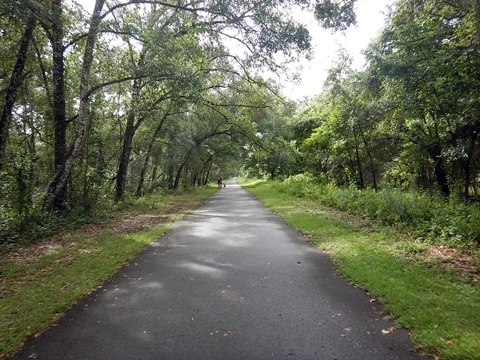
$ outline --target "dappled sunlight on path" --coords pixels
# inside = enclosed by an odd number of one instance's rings
[[[51,329],[38,339],[31,341],[17,359],[26,358],[35,352],[39,358],[58,359],[308,359],[414,359],[418,356],[408,351],[410,345],[406,331],[398,330],[394,335],[384,336],[380,330],[392,327],[392,323],[382,319],[381,309],[362,291],[351,286],[335,274],[334,266],[328,257],[307,242],[305,237],[287,226],[254,198],[236,184],[230,183],[220,189],[202,206],[174,225],[168,233],[136,257],[105,285],[75,306],[58,326]]]

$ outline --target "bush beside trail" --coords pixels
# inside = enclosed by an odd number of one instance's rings
[[[461,203],[420,192],[403,192],[397,189],[389,188],[378,191],[371,189],[360,190],[354,187],[344,188],[339,188],[331,184],[320,184],[311,176],[307,174],[297,174],[277,183],[280,191],[292,195],[317,201],[325,205],[379,222],[384,225],[392,226],[402,230],[407,230],[419,239],[434,243],[446,245],[461,249],[477,249],[480,244],[480,206],[476,204],[469,204]]]

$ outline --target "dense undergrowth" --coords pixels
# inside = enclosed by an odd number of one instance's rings
[[[157,201],[162,205],[167,199],[192,191],[187,189],[179,191],[160,190],[154,193],[138,198],[127,193],[122,201],[116,202],[107,197],[98,201],[93,205],[91,204],[74,208],[63,212],[49,211],[44,210],[39,202],[35,203],[28,207],[17,208],[0,203],[0,252],[5,251],[18,245],[25,245],[37,242],[54,235],[60,231],[76,228],[80,226],[86,226],[110,221],[117,216],[132,212],[145,211],[154,208],[153,202]]]
[[[279,190],[288,194],[317,201],[324,205],[328,206],[373,220],[408,232],[415,238],[419,245],[429,243],[443,244],[461,249],[478,249],[480,244],[480,206],[476,204],[466,204],[459,201],[450,200],[420,192],[405,192],[391,188],[376,191],[372,189],[360,190],[354,187],[340,188],[330,184],[317,184],[312,176],[301,174],[289,177],[282,182],[277,183]]]

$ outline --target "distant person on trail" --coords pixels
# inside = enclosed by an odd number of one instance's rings
[[[217,180],[217,184],[219,189],[222,187],[222,178],[219,176]]]

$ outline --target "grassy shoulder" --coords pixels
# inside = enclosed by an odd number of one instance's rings
[[[171,222],[178,219],[190,210],[194,208],[216,190],[213,187],[188,193],[151,196],[124,204],[119,208],[108,223],[92,224],[80,228],[68,230],[51,238],[36,244],[17,248],[3,254],[0,261],[0,358],[9,356],[19,349],[26,338],[41,333],[58,320],[78,299],[94,290],[115,273],[119,268],[150,243],[165,233]]]
[[[366,227],[361,225],[359,221],[345,221],[337,211],[322,206],[316,201],[289,195],[282,193],[276,183],[257,182],[251,183],[240,183],[249,191],[284,219],[286,223],[308,235],[312,242],[329,253],[338,265],[338,271],[359,286],[365,289],[384,304],[385,311],[393,317],[398,325],[412,330],[412,338],[418,350],[428,354],[438,355],[446,359],[479,359],[480,349],[480,286],[478,282],[467,281],[454,271],[442,267],[434,261],[411,256],[405,250],[405,240],[392,230],[384,227]]]

